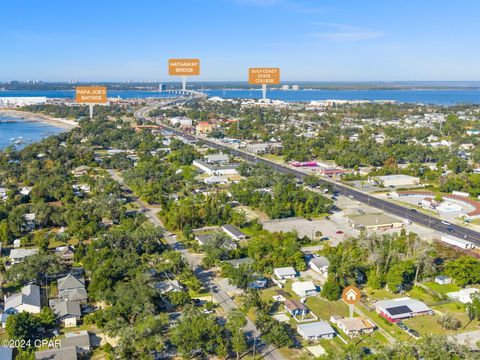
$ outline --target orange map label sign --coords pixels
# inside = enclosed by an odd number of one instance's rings
[[[107,102],[107,88],[104,86],[80,86],[76,88],[76,103],[98,104]]]
[[[200,75],[200,59],[169,59],[169,76],[196,76]]]
[[[249,68],[249,84],[255,85],[256,84],[280,84],[280,68]]]
[[[361,293],[359,289],[354,286],[349,286],[345,288],[344,289],[342,293],[342,298],[345,303],[352,305],[358,302],[361,298]]]

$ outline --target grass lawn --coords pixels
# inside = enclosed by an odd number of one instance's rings
[[[436,303],[441,300],[430,294],[424,289],[420,287],[414,287],[409,291],[404,295],[406,295],[414,299],[420,300],[430,306]]]
[[[283,156],[279,155],[269,154],[265,154],[261,156],[264,158],[281,163],[284,163]]]
[[[452,284],[441,285],[434,282],[425,282],[424,285],[437,292],[441,294],[445,295],[449,292],[454,292],[460,290],[460,287],[457,285],[452,283]]]
[[[321,298],[317,296],[313,297],[307,297],[306,304],[310,310],[314,313],[321,319],[328,321],[332,315],[348,316],[349,314],[348,306],[341,300],[333,301],[328,301]]]

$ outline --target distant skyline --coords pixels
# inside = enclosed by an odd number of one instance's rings
[[[480,3],[472,0],[449,1],[445,0],[363,1],[351,0],[185,0],[181,2],[145,0],[129,1],[84,0],[80,2],[38,1],[30,0],[16,1],[6,0],[2,5],[0,81],[18,80],[69,81],[177,81],[167,73],[167,60],[172,57],[193,57],[201,59],[201,77],[192,77],[191,81],[246,81],[248,67],[280,67],[282,81],[352,81],[480,81],[480,72],[478,39],[480,34],[477,17],[480,10]]]

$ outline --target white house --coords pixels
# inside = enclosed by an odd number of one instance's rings
[[[328,339],[333,339],[336,334],[335,330],[331,326],[328,322],[324,321],[319,321],[303,324],[299,324],[297,327],[297,332],[303,339],[313,341],[313,340]]]
[[[247,237],[248,236],[241,231],[241,230],[234,226],[230,224],[226,224],[222,226],[222,230],[229,236],[235,240],[239,241],[241,240],[245,240]]]
[[[8,297],[5,296],[5,301],[4,312],[8,314],[14,314],[20,312],[27,312],[31,313],[36,314],[40,313],[41,309],[40,287],[36,285],[28,285],[23,287],[19,293],[16,293]]]
[[[325,257],[321,256],[319,257],[315,257],[310,260],[309,264],[310,268],[318,273],[324,277],[327,277],[328,275],[329,260]]]
[[[452,278],[447,276],[441,275],[439,275],[435,277],[434,282],[438,284],[443,285],[451,284],[452,282]]]
[[[280,280],[291,279],[295,278],[297,275],[297,274],[296,270],[292,267],[283,267],[281,268],[275,268],[273,272],[275,277]]]
[[[472,296],[476,296],[475,295],[480,293],[480,290],[476,288],[463,288],[465,289],[460,289],[459,291],[447,293],[447,296],[452,299],[459,301],[465,304],[473,302],[472,301]]]
[[[310,296],[314,296],[318,295],[318,291],[316,286],[314,285],[312,281],[307,281],[303,282],[294,282],[292,285],[292,291],[296,293],[298,296],[302,298]]]

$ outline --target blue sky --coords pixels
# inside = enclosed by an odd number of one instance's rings
[[[80,0],[68,1],[46,0],[4,0],[1,5],[0,40],[0,80],[69,80],[92,81],[150,80],[171,81],[167,73],[167,59],[171,57],[193,57],[201,59],[201,76],[194,79],[200,81],[246,80],[248,67],[280,67],[283,81],[381,81],[480,80],[480,28],[478,20],[480,2],[473,0],[245,0]]]

